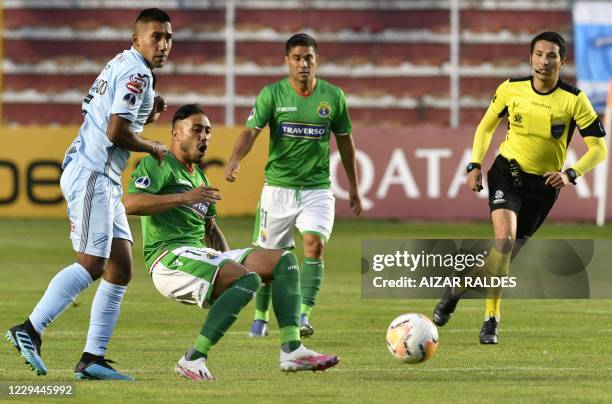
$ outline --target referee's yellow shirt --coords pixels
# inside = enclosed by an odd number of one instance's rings
[[[502,156],[508,159],[516,159],[524,172],[541,175],[548,171],[559,171],[563,167],[567,149],[576,125],[581,130],[587,128],[597,119],[597,115],[584,92],[559,79],[556,87],[548,93],[540,93],[533,87],[532,76],[505,81],[499,86],[487,112],[496,114],[500,119],[508,113],[508,129],[506,137],[499,149]]]

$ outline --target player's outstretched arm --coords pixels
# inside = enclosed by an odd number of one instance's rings
[[[159,142],[144,138],[135,134],[131,128],[131,122],[115,114],[111,114],[109,121],[107,132],[108,138],[116,145],[130,151],[141,152],[146,152],[150,154],[161,163],[167,151],[167,149],[165,145]]]
[[[359,186],[356,171],[355,148],[353,140],[351,135],[344,135],[342,136],[336,136],[337,145],[341,160],[349,182],[349,193],[350,205],[355,215],[359,215],[362,210],[361,200],[359,194]]]
[[[181,205],[187,205],[195,203],[212,203],[223,199],[219,193],[219,189],[203,185],[188,192],[164,195],[149,194],[145,192],[133,193],[129,193],[126,197],[124,203],[127,215],[136,215],[147,216],[160,213]]]
[[[240,162],[250,151],[256,139],[261,131],[260,129],[248,128],[242,132],[236,141],[232,154],[229,159],[227,165],[225,172],[226,181],[233,182],[237,179],[237,173],[239,172]]]
[[[221,252],[229,251],[229,246],[223,234],[217,224],[215,218],[206,218],[205,221],[205,229],[204,242],[208,247]]]

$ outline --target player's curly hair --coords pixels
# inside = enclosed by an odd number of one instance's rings
[[[533,54],[534,49],[535,45],[538,41],[543,40],[557,44],[559,47],[559,54],[561,59],[564,60],[566,55],[566,43],[564,39],[560,34],[556,32],[547,31],[539,34],[534,37],[531,42],[530,47],[530,54]]]
[[[180,107],[175,113],[172,122],[173,128],[176,121],[183,120],[188,118],[193,115],[198,114],[204,114],[204,110],[202,105],[198,103],[194,103],[190,104],[187,104]]]
[[[309,35],[305,33],[299,33],[294,35],[286,42],[285,51],[286,55],[289,55],[290,51],[295,47],[298,46],[313,47],[316,54],[317,50],[317,44],[314,38]]]

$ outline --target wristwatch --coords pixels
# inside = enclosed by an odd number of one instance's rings
[[[468,173],[475,169],[479,169],[481,168],[481,164],[479,163],[471,162],[467,164],[466,171]]]
[[[564,171],[564,172],[567,176],[569,180],[572,184],[576,185],[577,174],[574,169],[570,168],[569,168]]]

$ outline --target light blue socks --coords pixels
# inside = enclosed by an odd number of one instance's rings
[[[77,263],[74,263],[56,274],[49,284],[45,293],[28,318],[37,332],[41,335],[49,324],[57,318],[75,299],[83,290],[90,286],[93,281],[90,275],[84,267]]]
[[[115,285],[102,279],[94,297],[91,309],[90,325],[88,331],[87,340],[84,351],[94,355],[103,356],[105,355],[108,343],[111,337],[120,313],[120,305],[128,286]]]

